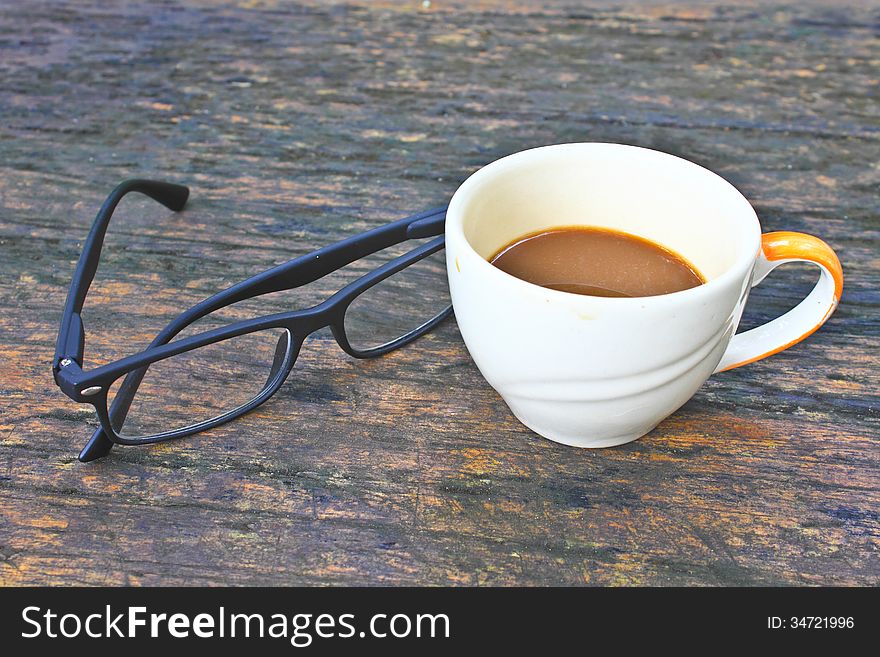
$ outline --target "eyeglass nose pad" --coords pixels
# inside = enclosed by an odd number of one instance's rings
[[[267,387],[275,378],[281,369],[289,352],[292,340],[291,335],[289,331],[285,331],[279,339],[275,349],[273,363],[268,377],[264,387]]]
[[[106,435],[103,428],[99,427],[92,435],[81,451],[78,458],[81,463],[89,462],[104,457],[111,451],[113,444]]]

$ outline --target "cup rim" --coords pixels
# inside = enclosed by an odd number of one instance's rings
[[[448,205],[445,230],[447,247],[450,241],[459,242],[464,246],[465,257],[483,264],[477,264],[488,276],[522,288],[524,292],[539,290],[561,300],[566,299],[570,302],[623,304],[660,302],[670,300],[685,300],[709,294],[735,280],[743,280],[752,269],[760,252],[761,227],[757,215],[748,200],[734,185],[716,173],[689,160],[660,150],[613,142],[567,142],[525,149],[492,161],[469,176],[456,190]],[[494,266],[477,252],[464,234],[463,219],[463,205],[467,199],[484,180],[504,169],[516,166],[520,160],[535,156],[540,151],[567,149],[577,149],[597,146],[623,149],[657,154],[677,161],[719,181],[744,202],[754,220],[752,233],[754,249],[750,252],[745,248],[736,257],[735,262],[720,275],[693,288],[658,295],[631,297],[604,297],[578,294],[551,289],[518,278]]]

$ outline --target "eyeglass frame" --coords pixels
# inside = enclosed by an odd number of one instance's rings
[[[96,272],[106,231],[113,213],[123,197],[132,192],[142,193],[173,211],[182,211],[189,197],[189,189],[181,184],[133,178],[120,183],[104,201],[95,219],[74,272],[62,317],[53,360],[53,375],[56,383],[71,400],[94,405],[101,426],[96,429],[78,457],[83,463],[105,456],[114,445],[147,445],[192,435],[241,417],[269,399],[281,388],[293,367],[305,339],[316,331],[329,326],[338,346],[354,358],[375,358],[407,344],[428,332],[453,313],[451,305],[427,321],[394,340],[371,349],[359,350],[350,345],[344,322],[347,309],[360,294],[394,274],[444,248],[445,207],[432,209],[373,229],[331,244],[255,275],[208,298],[184,312],[164,328],[144,351],[86,371],[82,369],[85,346],[85,331],[81,315],[85,299]],[[287,329],[287,344],[282,355],[280,339],[270,375],[262,391],[252,400],[216,417],[181,428],[144,437],[124,437],[114,428],[111,414],[122,412],[123,420],[147,369],[153,363],[224,340],[273,328]],[[213,312],[243,300],[304,286],[364,257],[412,239],[431,238],[436,238],[390,261],[343,287],[323,302],[309,308],[240,321],[171,342],[186,327]],[[123,376],[127,377],[108,408],[108,389]]]

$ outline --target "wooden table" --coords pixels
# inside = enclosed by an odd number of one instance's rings
[[[519,2],[287,3],[17,3],[5,0],[0,13],[0,572],[3,584],[559,584],[880,584],[878,423],[880,66],[877,4],[720,7],[713,4],[614,6]],[[586,452],[545,441],[520,425],[472,364],[453,321],[406,349],[370,363],[351,360],[323,333],[308,342],[286,388],[259,411],[207,434],[152,448],[118,448],[105,460],[83,465],[75,457],[96,420],[57,391],[49,371],[56,325],[81,243],[103,197],[119,180],[136,175],[184,182],[194,190],[187,211],[177,216],[145,200],[126,200],[111,226],[101,268],[86,306],[87,360],[94,365],[135,352],[180,311],[229,284],[333,240],[446,201],[467,174],[503,155],[537,145],[574,141],[616,141],[652,147],[693,159],[731,180],[754,204],[765,228],[817,233],[836,248],[845,266],[846,286],[841,306],[825,327],[808,341],[766,361],[713,377],[691,401],[644,439],[619,448]],[[811,287],[815,272],[789,266],[755,291],[744,325],[753,326],[786,310]],[[226,319],[300,307],[321,300],[352,277],[349,273],[226,312]]]

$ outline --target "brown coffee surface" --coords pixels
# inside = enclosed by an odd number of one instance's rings
[[[579,294],[606,297],[634,297],[659,295],[692,288],[706,282],[701,274],[681,256],[660,245],[640,237],[611,229],[590,227],[565,227],[527,235],[516,239],[498,251],[489,261],[498,268],[525,281],[552,289]]]

